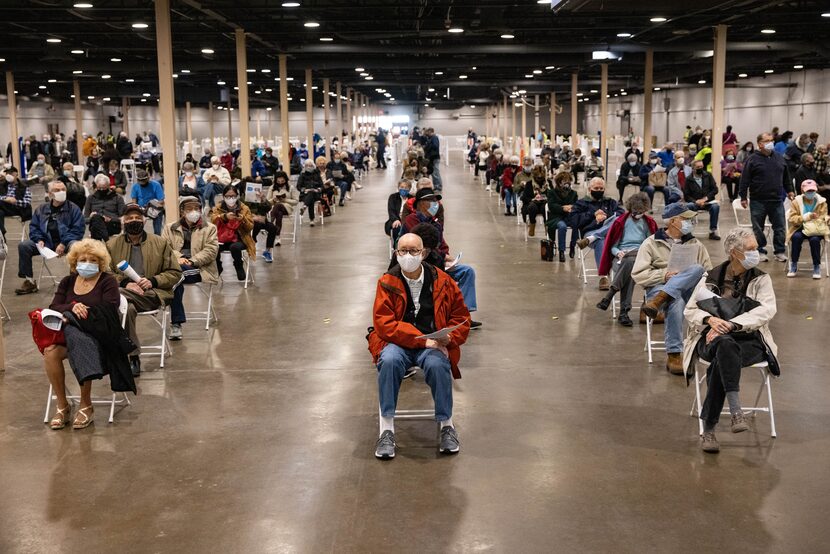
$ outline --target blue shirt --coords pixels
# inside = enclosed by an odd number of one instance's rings
[[[138,183],[134,183],[131,189],[131,198],[137,202],[139,206],[144,207],[152,200],[164,201],[164,192],[160,183],[154,180],[150,180],[146,186],[142,186]]]
[[[639,247],[649,235],[649,230],[644,217],[637,221],[632,217],[628,217],[624,225],[623,234],[619,242],[611,248],[611,253],[616,256],[621,251],[637,250]]]

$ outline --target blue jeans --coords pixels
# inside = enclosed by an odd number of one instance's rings
[[[557,245],[560,252],[565,252],[567,232],[568,227],[564,220],[560,220],[556,223],[557,241]]]
[[[186,322],[185,310],[183,305],[184,287],[185,284],[191,284],[201,282],[201,275],[197,272],[193,274],[184,274],[184,281],[175,289],[173,299],[171,303],[171,324],[182,324]],[[182,272],[196,269],[194,266],[184,264],[180,265]]]
[[[436,192],[440,192],[442,189],[442,181],[440,173],[440,158],[433,161],[432,172],[433,188]]]
[[[785,251],[785,218],[783,202],[779,200],[767,201],[759,201],[749,200],[749,208],[753,231],[761,253],[766,253],[767,240],[764,234],[764,227],[767,216],[771,223],[773,230],[773,246],[775,254],[783,254]]]
[[[33,278],[33,257],[40,255],[35,242],[30,240],[26,240],[18,243],[19,267],[18,277],[23,278]],[[68,252],[75,241],[71,241],[66,247],[65,253]]]
[[[512,188],[504,188],[504,199],[506,212],[510,212],[511,204],[514,211],[517,209],[517,203],[516,196],[513,192]]]
[[[797,264],[799,260],[802,247],[804,240],[808,240],[809,242],[813,266],[816,267],[820,266],[821,260],[821,245],[823,238],[822,236],[805,236],[801,230],[794,232],[791,238],[790,259],[791,264]]]
[[[676,202],[680,200],[680,196],[676,192],[676,188],[665,186],[659,189],[664,197],[664,204],[667,205]],[[650,202],[653,206],[653,202],[656,188],[650,185],[641,186],[641,192],[645,192],[649,196]]]
[[[406,369],[416,365],[423,370],[425,379],[431,390],[435,406],[435,417],[437,422],[445,421],[451,418],[453,402],[452,393],[452,379],[450,360],[441,352],[434,349],[406,349],[393,344],[387,344],[380,354],[377,366],[378,370],[378,380],[379,402],[382,417],[394,417],[401,383]]]
[[[462,264],[458,264],[447,272],[457,284],[461,292],[466,305],[470,312],[475,312],[477,309],[475,276],[475,272],[473,268],[467,265]]]
[[[700,207],[693,202],[691,202],[686,204],[687,209],[694,211],[708,211],[710,215],[710,226],[709,224],[710,231],[716,231],[718,227],[719,212],[720,208],[718,203],[713,203],[707,206]]]
[[[661,291],[672,297],[664,307],[665,317],[665,343],[667,353],[680,353],[683,349],[682,327],[684,320],[684,308],[705,271],[702,265],[694,264],[672,277],[665,283],[649,288],[646,293],[646,297],[649,301]]]
[[[160,236],[162,231],[164,220],[164,214],[160,214],[154,219],[152,219],[152,223],[154,234]]]
[[[604,242],[606,236],[611,226],[616,219],[616,215],[608,217],[599,228],[585,233],[584,236],[587,237],[592,236],[597,239],[590,244],[590,246],[593,250],[597,266],[599,267],[602,255]]]
[[[345,181],[341,180],[337,181],[337,185],[340,191],[340,197],[339,204],[344,205],[347,193],[351,188],[349,183]]]

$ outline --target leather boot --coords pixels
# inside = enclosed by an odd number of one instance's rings
[[[642,311],[649,317],[655,320],[660,310],[671,298],[670,296],[662,291],[659,291],[652,299],[647,301],[642,307]]]
[[[535,233],[536,223],[530,223],[529,226],[528,234],[530,237],[534,237],[535,235]]]
[[[682,357],[682,353],[668,353],[666,365],[666,369],[673,375],[683,375]]]

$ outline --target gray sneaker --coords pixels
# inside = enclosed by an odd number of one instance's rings
[[[382,433],[376,444],[375,457],[381,459],[390,459],[395,457],[395,451],[396,445],[393,431],[386,430]]]
[[[182,330],[180,324],[172,324],[170,332],[168,336],[169,340],[177,341],[182,339]]]
[[[454,454],[460,451],[460,444],[457,433],[453,427],[442,427],[440,441],[439,452],[443,454]]]
[[[746,416],[743,412],[739,412],[731,416],[731,429],[732,433],[738,433],[746,431],[750,428],[749,427]]]
[[[720,449],[719,444],[717,440],[713,431],[704,432],[702,436],[702,444],[701,446],[703,451],[709,453],[718,453]]]
[[[778,253],[774,254],[774,256],[775,259],[780,262],[786,262],[787,260],[787,258],[785,254],[783,253]]]

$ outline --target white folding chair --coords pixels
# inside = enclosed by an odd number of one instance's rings
[[[649,364],[653,363],[653,351],[666,351],[665,341],[655,340],[653,338],[653,320],[647,316],[646,319],[646,340],[644,348],[644,351],[647,351]]]
[[[136,172],[135,161],[132,159],[125,159],[120,161],[120,169],[126,173],[128,182],[132,183],[136,182]],[[204,170],[202,168],[202,173]]]
[[[761,384],[752,407],[742,407],[743,413],[748,413],[754,417],[756,412],[765,412],[769,414],[771,427],[771,437],[776,439],[777,435],[775,423],[773,403],[771,391],[771,374],[769,370],[768,362],[763,361],[741,369],[743,374],[744,369],[757,369],[761,377]],[[698,359],[694,369],[695,391],[695,397],[692,402],[690,416],[695,416],[699,416],[702,410],[701,384],[706,380],[707,372],[700,373],[699,366],[707,370],[710,364],[702,359]],[[760,398],[766,388],[767,398],[767,406],[759,406]],[[703,435],[703,421],[698,417],[699,429],[699,434]],[[728,409],[724,409],[721,413],[726,414],[730,413]]]
[[[242,259],[245,272],[245,278],[243,284],[244,289],[248,288],[249,283],[254,284],[255,281],[252,269],[252,263],[247,251],[248,250],[243,250],[242,255]],[[220,251],[220,255],[226,255],[232,258],[229,250]],[[221,283],[220,287],[224,285],[227,281],[220,275]],[[229,282],[239,282],[238,280]]]
[[[111,397],[91,397],[92,405],[110,405],[108,423],[114,423],[115,406],[129,406],[131,403],[126,392],[113,392]],[[50,383],[47,398],[46,406],[43,423],[45,424],[49,423],[52,401],[58,399],[51,384]],[[128,304],[126,298],[122,296],[120,301],[119,312],[122,318],[122,328],[125,321],[127,308]],[[66,397],[70,405],[79,405],[80,401],[80,395],[71,395],[68,388],[64,386]],[[121,394],[121,398],[117,397]]]
[[[598,268],[588,268],[585,262],[586,256],[590,256],[593,257],[593,250],[590,246],[583,249],[577,248],[577,253],[579,257],[580,265],[580,269],[577,277],[582,280],[584,285],[588,285],[588,277],[599,277]]]
[[[140,356],[160,356],[160,367],[164,369],[165,357],[174,355],[167,335],[167,327],[169,308],[169,303],[157,309],[143,312],[137,312],[137,316],[148,318],[159,326],[161,330],[161,342],[157,345],[140,346]],[[125,308],[122,317],[122,326],[125,326],[127,313]],[[173,287],[173,291],[182,284],[181,280]],[[126,298],[122,297],[122,304],[126,302]]]
[[[321,226],[325,224],[325,219],[323,216],[322,205],[319,200],[314,203],[313,208],[316,215],[316,220],[320,222]],[[306,205],[302,203],[295,208],[299,211],[304,212],[300,214],[299,225],[302,226],[304,218],[307,217],[306,212],[308,211]],[[303,208],[306,208],[305,210],[301,210],[301,204]],[[311,221],[310,216],[309,218],[309,224]]]
[[[435,419],[435,411],[433,407],[432,409],[396,409],[394,419],[399,420],[427,420],[435,422],[439,438],[440,436],[440,424]],[[378,406],[379,413],[380,415],[380,406]]]
[[[219,320],[216,314],[215,307],[213,301],[213,283],[200,283],[194,283],[192,288],[194,288],[204,295],[208,302],[206,310],[202,311],[190,311],[186,312],[186,316],[189,321],[205,321],[205,330],[209,330],[211,322],[218,323]],[[207,292],[203,289],[207,285]],[[185,286],[183,282],[181,286]]]
[[[4,256],[2,262],[2,267],[0,270],[0,317],[6,321],[10,322],[11,320],[10,314],[5,304],[2,299],[2,290],[4,282],[7,260],[7,256]]]
[[[38,275],[37,282],[37,286],[39,290],[41,287],[41,282],[45,273],[46,273],[53,287],[60,283],[61,278],[55,276],[51,270],[46,259],[41,257],[41,267]]]
[[[828,253],[828,241],[822,238],[821,245],[821,257],[824,263],[825,275],[830,279],[830,256]],[[798,265],[809,265],[812,269],[812,259],[809,253],[802,252],[799,259]],[[784,268],[787,273],[791,263],[791,242],[786,240],[786,251],[787,261]],[[786,236],[790,236],[790,227],[789,218],[785,216],[786,232]],[[785,214],[787,214],[791,205],[791,201],[787,198],[784,203]],[[802,244],[802,251],[806,245],[808,251],[809,249],[809,241],[805,241],[806,244]]]
[[[13,219],[20,221],[21,226],[21,230],[19,234],[17,233],[12,234],[7,229],[6,237],[7,245],[10,241],[15,240],[21,242],[29,239],[29,219],[25,222],[23,221],[21,216],[7,216],[6,221]]]
[[[740,198],[736,198],[732,203],[733,214],[735,218],[737,227],[752,229],[752,225],[750,213],[748,208],[744,208],[742,207]],[[767,243],[771,242],[771,238],[772,226],[771,222],[767,220],[764,226],[764,234],[767,239]]]

